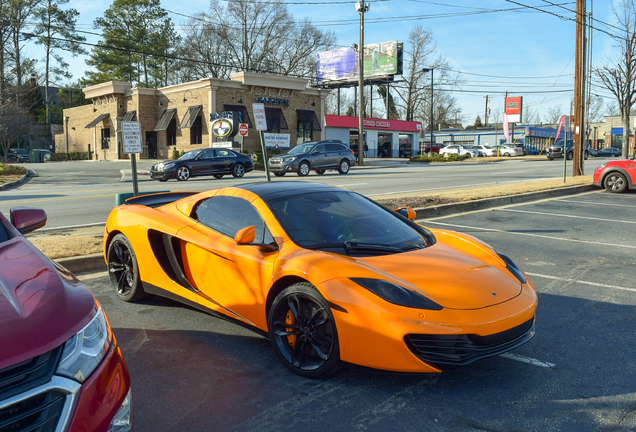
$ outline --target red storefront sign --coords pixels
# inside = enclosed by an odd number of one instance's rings
[[[422,128],[421,122],[416,122],[396,120],[390,120],[365,118],[363,122],[364,127],[370,129],[390,130],[408,132],[420,132]],[[325,126],[330,127],[339,127],[353,129],[357,129],[359,124],[359,117],[330,115],[325,115]]]

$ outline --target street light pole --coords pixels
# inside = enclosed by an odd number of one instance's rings
[[[364,13],[369,11],[369,3],[358,1],[356,4],[356,9],[360,14],[360,42],[358,50],[359,59],[359,81],[358,86],[359,110],[358,114],[359,118],[358,139],[358,165],[363,166],[364,150],[366,142],[364,136],[364,129],[363,125],[364,121],[364,107],[363,103],[364,87],[364,70],[363,72],[364,64]]]
[[[425,73],[430,71],[431,73],[431,91],[430,112],[430,142],[428,156],[431,157],[433,156],[433,68],[425,68],[421,71]]]

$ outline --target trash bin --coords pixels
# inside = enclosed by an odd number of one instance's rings
[[[30,163],[42,163],[44,162],[44,158],[45,152],[38,149],[35,149],[30,151]]]

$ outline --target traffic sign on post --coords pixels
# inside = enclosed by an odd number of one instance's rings
[[[133,190],[134,196],[138,196],[138,185],[136,161],[136,154],[142,153],[142,143],[140,122],[136,121],[121,121],[122,129],[123,153],[130,154],[133,183]]]
[[[242,137],[248,136],[248,124],[243,123],[239,125],[239,132],[240,136],[244,136]]]
[[[263,131],[267,130],[267,121],[266,117],[264,104],[260,103],[254,103],[253,106],[253,112],[255,120],[255,128],[259,132],[261,143],[263,158],[264,165],[266,176],[267,181],[271,181],[269,171],[267,153],[265,144],[264,140]]]

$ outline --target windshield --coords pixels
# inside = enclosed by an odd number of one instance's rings
[[[202,150],[198,149],[200,150],[192,150],[179,157],[178,160],[183,160],[192,159],[196,158],[196,157]]]
[[[315,143],[307,143],[299,145],[298,145],[289,151],[287,154],[301,154],[308,153],[315,145]]]
[[[304,248],[327,250],[342,253],[393,253],[422,248],[435,242],[432,233],[414,224],[412,226],[395,213],[355,193],[347,191],[321,191],[273,199],[267,203],[285,231],[296,244]]]

